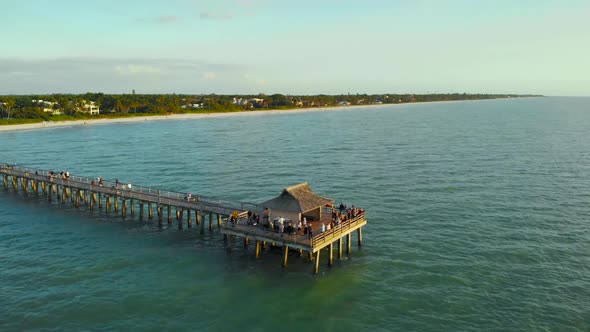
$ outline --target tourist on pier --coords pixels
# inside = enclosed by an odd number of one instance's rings
[[[345,206],[342,202],[339,207],[340,214],[341,213],[342,213],[345,208]]]
[[[322,223],[321,229],[321,233],[325,232],[326,231],[326,227],[324,223]]]
[[[98,177],[98,181],[99,187],[102,187],[103,185],[103,179],[102,177]]]
[[[326,231],[329,231],[332,227],[330,223],[328,223],[326,227]]]
[[[310,223],[307,229],[307,233],[309,238],[311,239],[313,237],[313,233],[312,224]]]
[[[129,182],[127,185],[127,189],[130,191],[132,187],[132,186]]]
[[[303,218],[303,227],[306,227],[307,225],[307,221],[305,215]]]
[[[302,228],[302,222],[300,221],[297,226],[297,231],[300,231]]]
[[[234,210],[231,215],[231,217],[230,221],[235,224],[237,224],[238,216],[239,218],[239,213],[235,210]]]
[[[120,180],[116,179],[115,184],[115,189],[118,189],[119,187],[119,181]]]

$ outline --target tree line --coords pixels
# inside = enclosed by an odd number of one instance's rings
[[[286,109],[302,107],[329,107],[341,105],[391,104],[436,101],[449,101],[506,98],[529,97],[534,95],[498,94],[468,94],[464,93],[440,94],[368,94],[314,95],[286,95],[282,94],[230,95],[138,94],[109,94],[88,92],[84,94],[74,95],[70,94],[26,95],[0,96],[0,118],[9,119],[39,119],[46,120],[59,119],[59,115],[70,117],[92,117],[82,111],[81,105],[91,102],[100,107],[100,114],[93,117],[141,114],[168,114],[198,112],[232,112],[259,109]]]

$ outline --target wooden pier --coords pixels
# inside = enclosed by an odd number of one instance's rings
[[[335,211],[331,200],[315,195],[306,183],[286,188],[279,197],[260,204],[228,201],[198,195],[167,191],[113,181],[72,175],[58,174],[49,170],[36,169],[0,163],[0,172],[5,190],[29,192],[46,195],[48,202],[56,201],[63,205],[67,203],[79,207],[83,206],[91,210],[98,209],[108,213],[121,214],[121,218],[136,217],[140,220],[157,218],[159,225],[166,223],[171,224],[174,218],[180,228],[185,224],[190,228],[195,222],[203,235],[206,227],[212,232],[215,223],[223,235],[229,249],[233,238],[243,238],[244,246],[248,247],[251,241],[255,242],[255,254],[258,259],[266,245],[283,248],[282,266],[287,267],[289,252],[294,252],[302,256],[305,251],[310,262],[314,262],[314,274],[319,272],[320,253],[323,248],[328,250],[328,265],[332,267],[334,260],[334,246],[337,247],[338,258],[351,254],[352,236],[356,230],[358,246],[362,246],[362,227],[367,224],[363,211],[338,220],[331,229],[321,232],[321,225],[332,222]],[[313,236],[295,229],[288,233],[273,227],[273,216],[288,216],[295,226],[305,217],[309,222]],[[255,223],[248,217],[248,213],[264,214],[265,219]]]

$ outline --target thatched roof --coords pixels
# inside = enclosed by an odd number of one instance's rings
[[[290,211],[303,213],[317,208],[326,204],[332,204],[334,200],[320,196],[314,193],[307,182],[305,182],[300,184],[285,188],[279,196],[260,204],[262,206],[274,210]]]

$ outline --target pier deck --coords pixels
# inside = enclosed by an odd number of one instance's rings
[[[243,238],[247,247],[251,239],[256,242],[256,257],[260,257],[260,249],[267,245],[283,247],[284,257],[282,265],[287,266],[288,250],[297,250],[301,254],[308,251],[310,261],[315,260],[314,272],[318,274],[320,251],[328,247],[329,265],[333,265],[333,244],[337,242],[339,259],[343,257],[343,243],[346,238],[346,253],[351,254],[352,233],[356,231],[358,235],[358,246],[362,246],[362,227],[367,224],[364,212],[351,218],[342,221],[331,229],[320,233],[320,225],[331,221],[330,209],[314,207],[319,217],[313,222],[313,237],[310,237],[301,230],[290,234],[277,232],[263,226],[247,224],[247,211],[261,212],[263,208],[257,204],[224,200],[198,195],[175,192],[105,180],[100,185],[97,179],[73,175],[66,177],[48,170],[30,168],[0,163],[0,173],[3,178],[4,189],[8,190],[11,184],[15,191],[33,192],[38,193],[40,187],[50,202],[54,199],[64,204],[69,200],[77,207],[83,204],[92,210],[97,206],[108,214],[113,206],[116,214],[121,207],[121,217],[126,218],[129,212],[133,218],[138,212],[140,221],[144,218],[146,204],[149,219],[154,218],[153,207],[155,207],[160,226],[167,211],[167,222],[172,223],[172,210],[174,208],[179,227],[182,227],[185,214],[187,226],[191,228],[193,220],[200,227],[203,234],[207,218],[209,222],[209,229],[212,230],[214,220],[226,240],[231,240],[231,236]],[[289,188],[294,190],[309,189],[306,183]],[[230,215],[236,212],[240,215],[237,221],[231,221]]]

